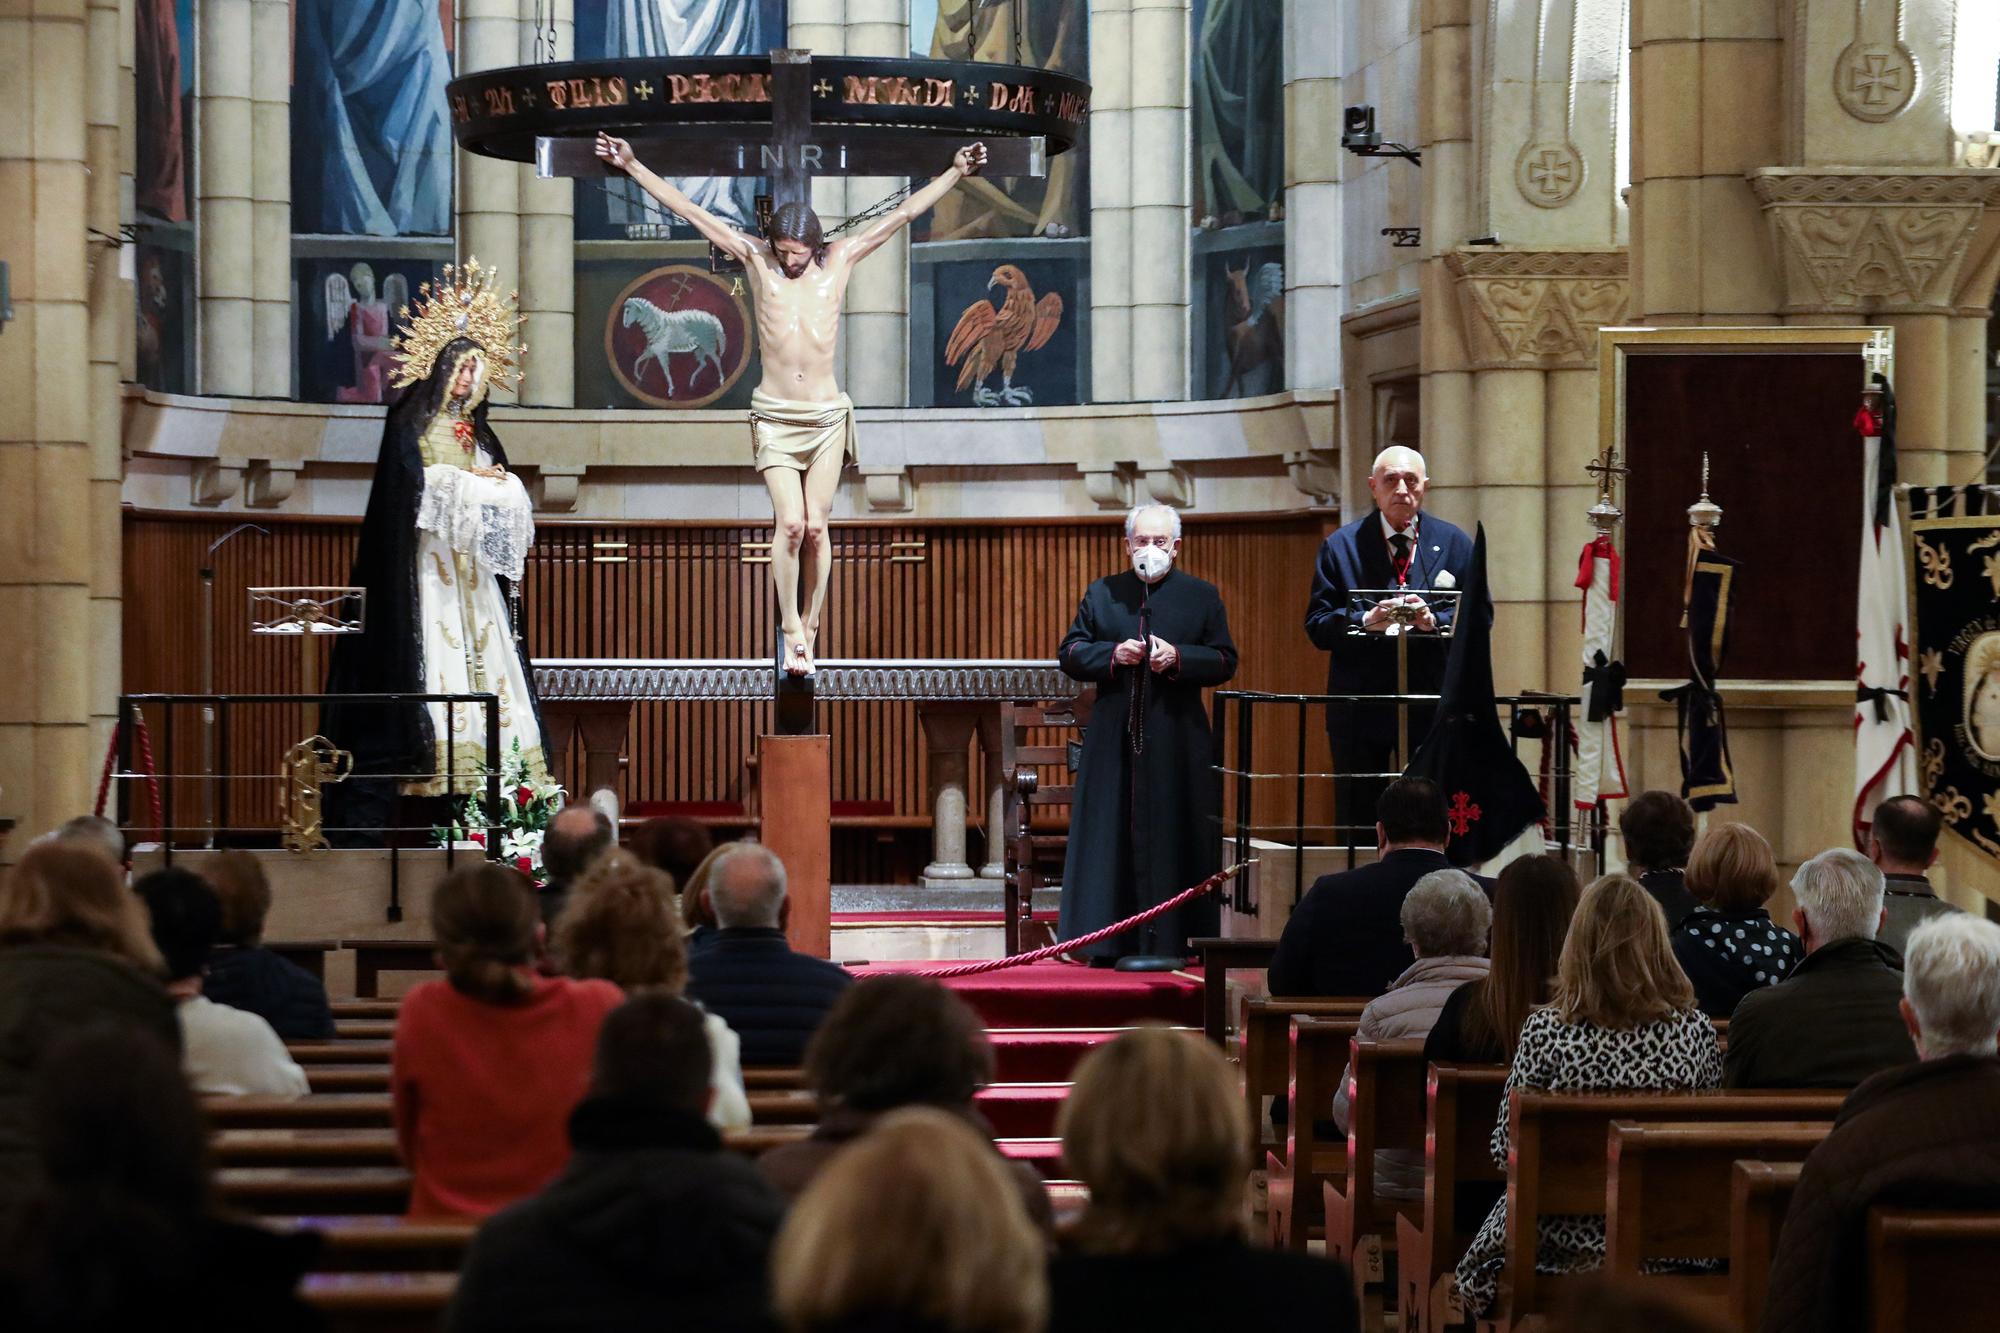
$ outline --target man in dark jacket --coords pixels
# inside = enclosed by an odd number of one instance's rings
[[[2000,1058],[1996,1058],[1996,1034],[2000,1034],[2000,927],[1963,913],[1921,924],[1909,940],[1901,1012],[1923,1062],[1886,1070],[1865,1081],[1847,1098],[1828,1136],[1804,1163],[1774,1256],[1763,1323],[1764,1333],[1839,1333],[1866,1327],[1866,1220],[1869,1207],[1880,1204],[1939,1208],[2000,1206]]]
[[[209,958],[203,992],[212,1001],[261,1016],[286,1041],[332,1039],[336,1031],[325,986],[322,981],[296,964],[261,945],[273,895],[260,860],[248,851],[225,850],[199,863],[199,869],[214,891],[221,909],[221,939]]]
[[[747,1067],[797,1067],[802,1063],[807,1043],[853,978],[839,965],[791,950],[784,932],[786,874],[777,856],[760,845],[746,844],[721,856],[711,869],[706,895],[718,926],[708,943],[690,955],[687,995],[724,1019],[740,1037],[742,1064]]]
[[[1901,953],[1914,926],[1930,918],[1963,910],[1937,897],[1926,873],[1936,860],[1943,819],[1938,809],[1927,801],[1908,795],[1888,798],[1876,807],[1870,827],[1867,851],[1886,878],[1885,922],[1877,938]]]
[[[704,1117],[712,1065],[701,1010],[683,1000],[657,991],[637,994],[607,1016],[600,1031],[590,1092],[571,1117],[569,1129],[574,1155],[562,1174],[540,1194],[497,1213],[480,1228],[466,1259],[445,1325],[450,1330],[772,1329],[766,1282],[767,1256],[782,1217],[783,1203],[747,1158],[726,1150]]]
[[[1293,909],[1267,973],[1270,994],[1285,997],[1378,996],[1415,960],[1400,923],[1403,900],[1422,876],[1450,866],[1444,850],[1448,835],[1446,808],[1441,792],[1428,779],[1404,777],[1389,784],[1376,803],[1376,835],[1381,858],[1374,863],[1321,877]]]
[[[1699,904],[1684,884],[1684,868],[1695,839],[1695,812],[1685,800],[1671,791],[1654,789],[1641,792],[1625,804],[1618,821],[1629,873],[1640,882],[1662,907],[1670,935]]]
[[[1883,917],[1883,874],[1865,857],[1849,849],[1832,849],[1802,864],[1791,883],[1798,905],[1793,918],[1807,955],[1782,983],[1750,992],[1737,1004],[1731,1020],[1725,1062],[1725,1085],[1748,1088],[1850,1088],[1881,1070],[1916,1061],[1917,1055],[1898,1009],[1904,987],[1900,956],[1875,939]]]

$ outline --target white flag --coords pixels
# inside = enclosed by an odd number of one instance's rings
[[[1883,440],[1880,416],[1864,407],[1855,422],[1863,436],[1864,470],[1862,533],[1857,606],[1857,699],[1855,709],[1855,781],[1852,820],[1856,845],[1865,851],[1873,810],[1885,798],[1918,792],[1909,701],[1909,642],[1906,620],[1906,561],[1894,502],[1877,504],[1877,488],[1886,462],[1893,480],[1893,439]]]
[[[1583,705],[1574,724],[1577,740],[1573,803],[1580,810],[1593,809],[1600,800],[1621,798],[1627,794],[1615,708],[1605,708],[1594,721],[1591,716],[1593,694],[1600,700],[1615,698],[1622,687],[1622,667],[1614,658],[1614,637],[1620,563],[1610,535],[1599,535],[1586,544],[1580,558],[1577,585],[1583,589],[1582,624]]]

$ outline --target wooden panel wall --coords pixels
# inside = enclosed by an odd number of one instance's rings
[[[1119,567],[1122,555],[1116,518],[996,523],[853,523],[835,527],[838,562],[821,644],[822,657],[1051,658],[1088,581]],[[773,651],[774,599],[765,564],[748,562],[769,530],[737,525],[547,524],[539,532],[523,588],[524,631],[536,657],[765,657]],[[1324,658],[1304,640],[1301,624],[1322,518],[1304,514],[1188,520],[1183,567],[1221,586],[1242,660],[1238,686],[1309,693],[1324,684]],[[199,572],[207,545],[235,525],[232,518],[127,514],[124,680],[131,691],[193,691],[199,686]],[[247,586],[345,583],[357,525],[349,520],[267,521],[271,536],[243,533],[217,553],[215,679],[221,692],[275,692],[299,688],[296,651],[246,633]],[[628,794],[635,799],[738,800],[757,733],[769,725],[768,705],[676,704],[638,707],[629,744]],[[914,706],[844,703],[822,708],[823,726],[833,735],[834,799],[885,802],[895,815],[917,818],[926,813],[923,747]],[[258,724],[245,715],[232,738],[231,760],[238,773],[273,773],[283,748],[299,738],[301,719],[268,713]],[[236,822],[268,825],[276,786],[244,782]],[[1292,731],[1274,727],[1259,746],[1262,766],[1289,769],[1294,763]],[[199,755],[189,715],[176,739],[176,771],[197,771]],[[1313,719],[1309,767],[1325,768],[1325,744]],[[176,802],[198,801],[193,784],[182,784]]]

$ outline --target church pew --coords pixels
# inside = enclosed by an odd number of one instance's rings
[[[380,977],[383,972],[434,972],[438,970],[435,941],[404,939],[351,939],[343,941],[343,946],[355,954],[355,990],[357,999],[370,1000],[380,999]]]
[[[1235,969],[1267,968],[1277,948],[1276,939],[1205,937],[1189,940],[1189,948],[1198,958],[1203,978],[1204,1035],[1219,1048],[1227,1047],[1228,987],[1228,971]]]
[[[378,1215],[312,1215],[263,1218],[263,1224],[278,1231],[312,1230],[322,1237],[324,1247],[315,1265],[322,1272],[417,1271],[457,1272],[478,1225],[469,1221],[417,1221],[395,1214]]]
[[[1569,1277],[1536,1273],[1537,1219],[1543,1215],[1607,1213],[1609,1128],[1612,1121],[1830,1121],[1847,1095],[1845,1091],[1763,1091],[1644,1093],[1551,1093],[1517,1089],[1509,1107],[1511,1146],[1507,1187],[1506,1261],[1494,1316],[1480,1325],[1501,1330],[1530,1317],[1549,1317]]]
[[[324,984],[325,956],[328,952],[339,949],[340,945],[337,940],[298,940],[294,941],[265,941],[262,946],[311,974],[314,978]]]
[[[1246,1001],[1240,1036],[1240,1062],[1254,1149],[1261,1148],[1266,1117],[1264,1097],[1284,1098],[1290,1071],[1289,1024],[1293,1015],[1357,1017],[1368,1001],[1365,997],[1319,998],[1267,997]]]
[[[219,1166],[400,1166],[400,1155],[393,1130],[384,1128],[266,1128],[222,1130],[211,1137],[211,1150]]]
[[[386,1020],[374,1019],[335,1019],[335,1040],[357,1041],[361,1040],[386,1041],[393,1039],[395,1023],[393,1019]]]
[[[1290,1062],[1288,1135],[1282,1154],[1275,1150],[1267,1154],[1267,1212],[1272,1246],[1304,1251],[1312,1234],[1323,1229],[1323,1182],[1346,1176],[1346,1145],[1328,1143],[1321,1138],[1318,1123],[1330,1117],[1333,1099],[1359,1018],[1357,1011],[1333,1017],[1291,1017],[1289,1026]]]
[[[1875,1333],[1903,1333],[1907,1330],[1989,1328],[2000,1302],[2000,1211],[1914,1209],[1878,1207],[1869,1209],[1867,1273],[1871,1316],[1869,1326]]]
[[[214,1173],[216,1196],[224,1206],[237,1211],[264,1215],[329,1214],[401,1214],[408,1205],[410,1174],[400,1166],[319,1166],[224,1166]]]
[[[338,1000],[329,1002],[332,1015],[335,1019],[395,1020],[401,1003],[399,999],[373,999],[369,1000]]]
[[[203,1098],[204,1109],[212,1126],[227,1129],[332,1127],[385,1128],[392,1124],[392,1094],[384,1092],[316,1091],[297,1099],[256,1096]],[[747,1094],[753,1122],[762,1126],[817,1122],[819,1105],[812,1094],[801,1089],[758,1090]]]
[[[1723,1272],[1641,1276],[1647,1261],[1716,1258],[1730,1253],[1732,1216],[1729,1209],[1735,1164],[1740,1160],[1802,1162],[1831,1129],[1831,1119],[1801,1122],[1694,1122],[1658,1123],[1612,1122],[1609,1131],[1606,1274],[1614,1280],[1637,1283],[1654,1290],[1667,1291],[1680,1302],[1720,1319],[1729,1307],[1729,1279]]]
[[[329,1333],[402,1333],[406,1330],[436,1330],[455,1289],[457,1274],[438,1272],[383,1272],[379,1273],[318,1273],[306,1275],[301,1287],[302,1297],[325,1319]]]
[[[295,1062],[307,1066],[320,1063],[388,1063],[392,1057],[392,1042],[384,1039],[357,1040],[351,1039],[332,1039],[323,1041],[304,1041],[287,1043],[287,1051]]]
[[[1728,1326],[1746,1333],[1759,1333],[1767,1297],[1770,1271],[1782,1227],[1803,1163],[1738,1160],[1733,1165],[1731,1179]]]
[[[1322,1187],[1327,1256],[1348,1265],[1353,1274],[1363,1329],[1379,1327],[1382,1316],[1385,1248],[1393,1251],[1397,1219],[1421,1213],[1422,1202],[1385,1200],[1376,1195],[1376,1150],[1397,1149],[1421,1153],[1424,1147],[1427,1064],[1422,1040],[1374,1041],[1356,1037],[1350,1042],[1348,1083],[1349,1109],[1345,1179],[1325,1181]]]
[[[1488,1143],[1499,1112],[1507,1071],[1506,1066],[1432,1064],[1427,1075],[1425,1144],[1427,1153],[1425,1198],[1417,1219],[1400,1215],[1396,1221],[1399,1310],[1403,1333],[1433,1333],[1463,1318],[1456,1308],[1453,1269],[1468,1246],[1481,1218],[1471,1218],[1469,1227],[1459,1227],[1459,1189],[1466,1184],[1504,1184],[1504,1173],[1494,1166]]]
[[[302,1065],[312,1093],[353,1092],[387,1093],[390,1085],[390,1066],[384,1062],[345,1064],[317,1063]]]

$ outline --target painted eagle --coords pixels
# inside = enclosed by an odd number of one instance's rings
[[[1038,301],[1025,274],[1015,265],[1003,264],[993,271],[987,287],[1002,286],[1006,292],[998,308],[982,300],[965,308],[949,337],[945,351],[946,366],[960,366],[955,392],[972,387],[974,402],[981,406],[1031,404],[1033,392],[1026,386],[1016,387],[1011,383],[1019,353],[1042,348],[1057,330],[1063,313],[1063,301],[1058,293],[1044,293]],[[1002,388],[997,394],[984,384],[997,366],[1002,376]]]

